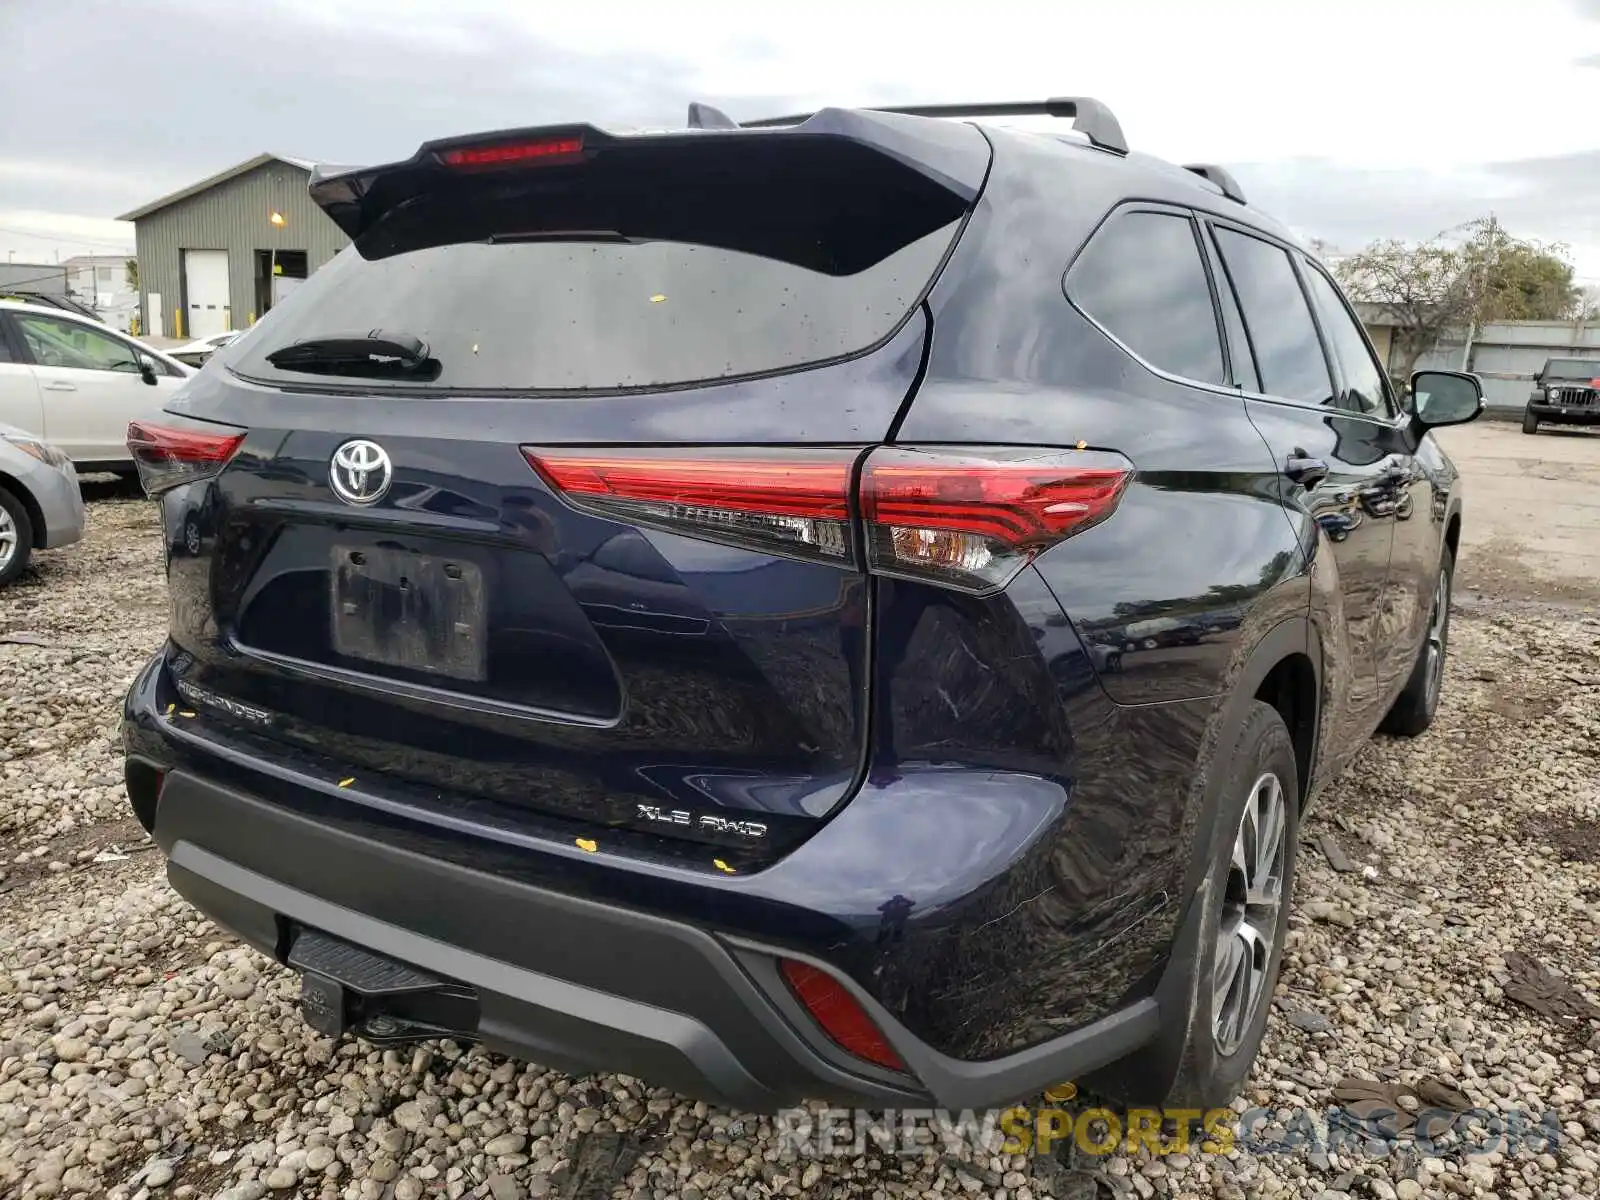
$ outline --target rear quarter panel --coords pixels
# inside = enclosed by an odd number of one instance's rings
[[[1196,888],[1197,847],[1208,843],[1206,814],[1217,801],[1214,763],[1257,685],[1278,654],[1315,654],[1306,639],[1311,592],[1309,519],[1290,510],[1276,463],[1236,395],[1181,384],[1146,371],[1067,302],[1061,278],[1083,238],[1124,195],[1128,179],[1107,159],[1061,162],[1061,152],[996,133],[996,166],[967,232],[930,299],[934,330],[924,379],[895,436],[906,444],[988,443],[1117,450],[1130,458],[1137,472],[1113,517],[1057,546],[1035,562],[1039,589],[1023,575],[1010,592],[1059,680],[1054,702],[1066,717],[1059,739],[1029,738],[1036,757],[1062,747],[1049,776],[1062,787],[1063,809],[989,892],[990,914],[976,921],[987,950],[952,934],[944,949],[922,942],[927,995],[953,1010],[971,1052],[996,1054],[1081,1024],[1154,987]],[[958,706],[983,692],[977,667],[965,688],[954,688],[960,647],[946,637],[915,660],[927,678],[921,683],[877,675],[885,703],[910,687],[938,696],[937,683]],[[922,746],[975,736],[975,714],[941,716],[933,700],[921,706]],[[883,623],[914,616],[900,601],[880,598]],[[891,759],[905,755],[909,731],[898,727]],[[1020,758],[1004,763],[1013,770],[1047,770]]]

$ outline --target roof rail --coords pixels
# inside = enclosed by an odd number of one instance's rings
[[[1223,167],[1212,164],[1185,164],[1184,169],[1196,174],[1219,187],[1225,197],[1241,204],[1247,204],[1246,199],[1236,179]]]
[[[1043,115],[1073,119],[1073,129],[1086,135],[1091,144],[1100,149],[1120,155],[1129,154],[1129,147],[1118,120],[1105,104],[1090,97],[1059,97],[1040,101],[1001,102],[868,108],[867,111],[926,117],[985,117]],[[814,114],[804,113],[742,122],[745,128],[775,127],[802,123]]]
[[[699,102],[691,102],[688,107],[687,127],[693,129],[739,129],[739,124],[719,109],[713,106]]]

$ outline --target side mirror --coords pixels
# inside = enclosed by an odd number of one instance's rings
[[[157,384],[160,373],[160,369],[155,359],[149,355],[141,353],[137,357],[139,373],[145,383],[153,386]]]
[[[1486,408],[1481,381],[1473,374],[1462,372],[1434,371],[1418,371],[1411,376],[1411,412],[1417,424],[1425,429],[1468,423],[1477,418]]]

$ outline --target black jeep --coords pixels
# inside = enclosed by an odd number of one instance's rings
[[[1534,388],[1525,410],[1523,433],[1537,434],[1541,422],[1582,425],[1600,425],[1600,359],[1550,358],[1534,377]]]

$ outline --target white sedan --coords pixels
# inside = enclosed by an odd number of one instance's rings
[[[189,366],[200,368],[211,355],[240,336],[240,331],[228,331],[198,339],[168,351],[170,356]]]
[[[124,441],[129,421],[155,418],[194,370],[126,335],[62,310],[12,301],[0,301],[0,420],[49,441],[70,457],[79,471],[94,470],[132,471],[133,465]]]

